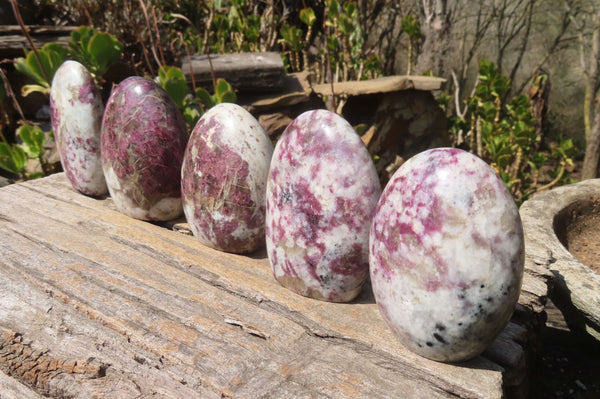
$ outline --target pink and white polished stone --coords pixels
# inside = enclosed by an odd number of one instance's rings
[[[382,194],[373,221],[370,236],[370,272],[373,291],[383,318],[405,346],[424,357],[441,361],[459,361],[474,357],[484,351],[508,323],[520,292],[524,261],[524,239],[518,209],[503,182],[494,170],[478,157],[459,149],[442,148],[426,151],[411,158],[397,170]]]
[[[268,255],[275,278],[284,286],[301,295],[324,300],[339,302],[350,301],[358,295],[368,275],[368,240],[370,224],[380,192],[380,185],[374,165],[366,148],[350,124],[340,116],[325,110],[316,110],[303,113],[289,124],[275,147],[267,187],[266,240]]]
[[[92,76],[86,68],[78,62],[69,60],[64,62],[57,70],[52,81],[50,96],[51,120],[57,144],[57,148],[63,169],[72,186],[81,193],[92,196],[99,196],[107,193],[107,185],[103,174],[100,150],[100,141],[101,125],[104,108],[100,93],[95,84]]]
[[[273,147],[269,137],[255,118],[247,111],[237,104],[223,103],[215,106],[205,113],[194,128],[186,149],[181,172],[183,209],[187,220],[193,233],[203,244],[219,250],[236,253],[252,252],[264,246],[265,240],[265,193]]]
[[[137,219],[155,221],[163,221],[177,218],[183,212],[181,198],[181,166],[187,142],[187,129],[182,115],[167,92],[151,80],[137,76],[132,76],[127,78],[114,88],[107,103],[102,122],[101,151],[103,169],[110,194],[119,212]]]

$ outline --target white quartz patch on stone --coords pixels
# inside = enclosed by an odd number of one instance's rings
[[[182,203],[180,197],[165,197],[156,201],[150,206],[146,208],[140,206],[134,202],[133,197],[129,192],[127,185],[123,188],[120,181],[113,170],[110,166],[106,171],[106,180],[111,189],[111,197],[117,208],[123,213],[133,218],[141,220],[171,220],[177,218],[182,212]]]

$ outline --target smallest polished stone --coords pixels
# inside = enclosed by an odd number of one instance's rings
[[[67,60],[59,67],[53,78],[50,94],[51,121],[57,144],[57,148],[63,169],[73,188],[86,195],[98,196],[105,195],[108,191],[102,168],[100,148],[101,125],[104,108],[100,94],[89,71],[81,64],[75,61]]]

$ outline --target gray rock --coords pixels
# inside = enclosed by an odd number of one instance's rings
[[[600,341],[600,275],[574,257],[567,248],[566,232],[574,217],[585,213],[585,209],[600,201],[600,179],[593,179],[555,189],[535,195],[521,206],[520,212],[524,228],[527,254],[537,257],[536,263],[546,266],[554,276],[554,286],[551,294],[552,299],[563,312],[570,327],[584,330]]]
[[[13,183],[10,179],[6,178],[7,177],[0,176],[0,188],[7,186]]]

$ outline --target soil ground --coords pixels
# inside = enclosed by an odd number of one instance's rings
[[[530,382],[530,399],[572,398],[581,399],[600,399],[600,342],[579,331],[571,331],[567,325],[559,309],[549,300],[546,309],[548,319],[540,343],[539,355],[532,366]]]
[[[594,208],[589,212],[585,213],[584,217],[576,217],[569,225],[567,233],[568,248],[570,253],[578,259],[582,263],[589,267],[597,273],[600,273],[600,204],[595,204]]]

